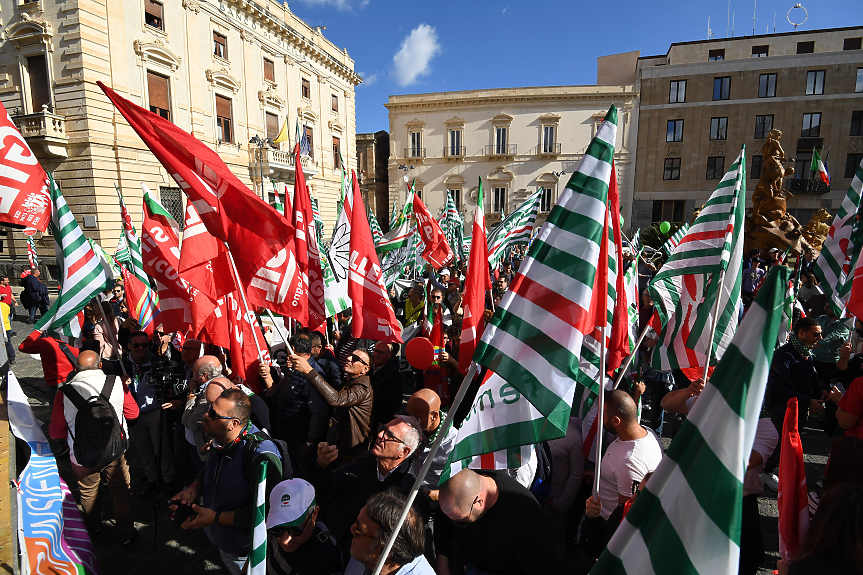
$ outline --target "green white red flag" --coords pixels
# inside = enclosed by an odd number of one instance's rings
[[[668,258],[688,231],[690,226],[688,222],[682,225],[663,245],[662,248]]]
[[[143,267],[143,261],[141,251],[141,242],[127,209],[121,192],[118,186],[114,185],[116,190],[119,202],[125,242],[130,255],[129,261],[125,262],[129,270],[137,278],[143,283],[147,283],[148,279]]]
[[[465,375],[468,371],[477,343],[484,330],[484,316],[486,291],[491,289],[491,283],[488,262],[483,201],[484,197],[481,177],[478,186],[477,205],[473,218],[471,247],[466,274],[463,304],[463,319],[459,358],[459,371]]]
[[[849,314],[859,318],[863,318],[863,278],[863,262],[863,258],[860,258],[858,252],[858,257],[854,260],[853,271],[851,273],[852,279],[848,281],[850,287],[843,290],[849,294],[847,302],[847,309]],[[863,161],[857,168],[848,193],[853,193],[859,197],[863,188]],[[860,249],[859,235],[861,231],[858,226],[852,235],[855,241],[857,249]],[[822,255],[824,250],[822,247]]]
[[[501,222],[487,238],[490,265],[492,269],[498,269],[506,254],[514,247],[527,244],[531,238],[543,191],[539,190],[531,196]]]
[[[137,321],[141,329],[151,336],[156,325],[154,321],[159,315],[159,299],[157,293],[149,285],[142,282],[124,267],[121,267],[121,275],[124,282],[126,302],[129,316]]]
[[[822,160],[817,150],[818,149],[813,149],[813,159],[810,168],[813,172],[817,173],[822,182],[830,186],[830,179],[826,165]]]
[[[378,221],[376,217],[373,212],[369,209],[367,212],[367,216],[375,245],[382,239],[383,233],[381,229]]]

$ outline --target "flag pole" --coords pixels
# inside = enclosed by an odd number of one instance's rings
[[[720,304],[722,296],[722,288],[726,271],[725,269],[721,269],[719,275],[718,292],[713,315],[710,333],[710,337],[708,341],[708,349],[703,374],[703,382],[706,384],[708,377],[708,371],[713,350],[713,342],[717,328],[720,309]]]
[[[238,272],[231,252],[227,243],[228,242],[224,242],[225,247],[228,254],[231,265],[231,267],[238,290],[240,293],[246,314],[247,319],[251,313],[246,298],[245,292],[240,281]],[[256,349],[258,353],[259,360],[261,363],[265,363],[256,332],[253,328],[251,331],[256,345]]]
[[[278,325],[271,311],[265,308],[265,310],[273,323],[280,337],[285,344],[286,348],[290,355],[294,354],[293,350],[288,341],[288,339],[282,330]]]
[[[470,368],[451,405],[446,417],[441,426],[419,473],[408,495],[407,499],[396,524],[376,565],[372,575],[380,575],[381,571],[403,525],[424,479],[441,444],[451,426],[456,413],[470,385],[478,370],[478,365],[472,361]]]
[[[106,320],[104,311],[102,308],[101,304],[95,296],[90,301],[95,304],[102,318],[100,321],[105,332],[109,334],[112,346],[116,349],[119,357],[119,361],[124,377],[128,377],[122,355],[122,350],[119,345],[117,337],[114,331],[114,325],[109,326]]]
[[[629,367],[634,359],[637,355],[637,351],[646,335],[648,329],[651,325],[647,324],[643,329],[635,345],[635,348],[630,354],[623,365],[616,381],[613,389],[617,389],[625,375],[626,371]]]
[[[599,334],[600,340],[599,394],[599,400],[597,410],[597,432],[595,438],[596,450],[594,484],[594,497],[599,499],[600,476],[602,453],[602,438],[604,430],[603,424],[605,399],[606,359],[606,329],[608,325],[607,314],[603,314],[602,326]],[[606,199],[604,218],[604,227],[601,239],[606,247],[613,235],[609,233],[609,212],[608,197]],[[612,165],[612,177],[614,177],[614,170]],[[608,267],[607,257],[604,265]],[[603,303],[603,307],[607,307],[607,304]]]

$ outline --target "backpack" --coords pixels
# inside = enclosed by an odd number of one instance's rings
[[[256,449],[265,441],[271,441],[277,448],[281,462],[281,477],[280,481],[293,478],[293,470],[287,444],[284,440],[272,438],[263,431],[247,434],[245,439],[243,463],[243,473],[244,477],[251,487],[257,484],[256,474],[257,470],[253,470]]]
[[[550,447],[547,441],[540,442],[534,445],[537,456],[537,468],[535,476],[530,488],[530,490],[540,504],[543,504],[548,497],[550,493],[553,468]]]
[[[111,375],[106,377],[106,381],[99,395],[84,399],[74,387],[68,384],[61,385],[63,393],[77,409],[74,434],[69,428],[73,441],[74,455],[79,465],[86,468],[101,469],[122,456],[128,447],[128,437],[110,401],[110,398],[117,376]]]

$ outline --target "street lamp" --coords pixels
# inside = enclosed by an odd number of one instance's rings
[[[249,140],[249,143],[255,145],[257,149],[255,160],[256,167],[258,167],[258,162],[260,162],[259,170],[261,182],[261,192],[260,196],[266,201],[269,199],[264,195],[264,190],[263,157],[263,150],[265,147],[274,145],[273,138],[267,138],[263,139],[257,134]]]

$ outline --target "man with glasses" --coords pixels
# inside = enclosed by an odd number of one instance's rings
[[[400,372],[398,351],[399,347],[397,343],[377,342],[373,350],[373,362],[374,370],[370,378],[374,396],[372,420],[372,428],[376,428],[380,424],[389,422],[402,404],[403,386]]]
[[[338,363],[332,350],[324,347],[324,336],[319,332],[313,332],[310,334],[312,345],[311,355],[323,371],[326,382],[336,389],[341,389],[343,386],[343,379],[341,367]]]
[[[112,296],[109,301],[112,307],[115,317],[119,318],[123,316],[120,309],[120,305],[125,301],[125,293],[123,284],[118,282],[114,286],[112,290]]]
[[[432,445],[441,429],[442,423],[446,415],[441,409],[441,402],[437,393],[430,389],[420,389],[411,396],[407,403],[407,413],[419,421],[423,434],[423,440],[417,455],[412,461],[412,473],[417,477],[423,465]],[[437,486],[448,457],[453,448],[458,431],[455,426],[450,426],[422,483],[422,489],[431,501],[438,501],[438,496]]]
[[[192,378],[190,391],[181,420],[184,428],[184,440],[189,444],[195,446],[195,456],[199,462],[195,464],[198,471],[202,468],[209,454],[205,448],[210,439],[204,434],[203,427],[204,415],[209,407],[208,395],[210,382],[222,375],[222,367],[218,357],[206,355],[196,360],[192,368]],[[216,396],[225,389],[213,386],[218,392]]]
[[[257,442],[251,461],[247,461],[246,444],[260,430],[250,422],[251,404],[248,396],[241,389],[231,388],[221,392],[204,416],[204,432],[211,438],[209,459],[205,468],[188,488],[175,495],[173,499],[191,505],[196,515],[181,524],[184,529],[204,528],[211,542],[219,549],[222,560],[231,575],[240,575],[249,557],[250,532],[255,512],[256,479],[251,479],[262,461],[267,461],[267,496],[281,482],[282,464],[278,449],[271,440]],[[194,504],[203,494],[203,506]]]
[[[409,491],[414,479],[410,472],[410,457],[417,449],[423,436],[415,417],[400,415],[379,429],[371,449],[357,456],[347,464],[335,469],[326,469],[338,457],[338,449],[323,442],[318,447],[316,464],[312,468],[310,481],[315,487],[320,502],[323,506],[325,518],[341,548],[345,548],[349,538],[349,528],[370,496],[393,487],[405,493]]]
[[[267,575],[333,575],[342,573],[341,555],[335,540],[324,523],[317,520],[320,510],[316,502],[314,487],[303,479],[289,479],[278,484],[270,494],[270,507],[266,522],[268,536],[267,557]]]
[[[438,570],[446,569],[450,572],[469,575],[521,573],[543,575],[554,572],[551,535],[541,507],[530,491],[508,475],[506,470],[497,471],[462,469],[440,487],[439,508],[455,524],[452,537],[458,544],[458,565],[449,565],[450,542],[436,534],[435,541],[438,553]]]
[[[370,362],[369,354],[363,350],[356,350],[348,358],[344,366],[346,385],[342,390],[336,390],[315,370],[306,359],[297,355],[288,356],[293,368],[303,375],[329,406],[334,407],[334,418],[338,427],[338,438],[336,443],[342,462],[346,462],[364,450],[369,436],[373,403],[373,393],[369,376]]]

